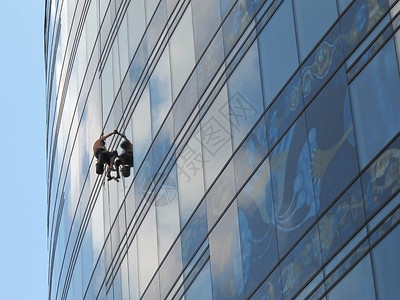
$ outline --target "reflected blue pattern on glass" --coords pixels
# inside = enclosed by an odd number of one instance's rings
[[[241,187],[248,178],[253,171],[261,161],[267,154],[266,129],[264,120],[262,119],[252,131],[240,147],[234,157],[235,176],[236,186]]]
[[[280,268],[278,267],[268,278],[250,299],[253,300],[282,300],[283,298],[280,277]]]
[[[351,52],[357,44],[379,20],[384,14],[386,9],[388,8],[388,2],[385,0],[359,0],[354,2],[344,16],[339,21],[343,35],[345,55]]]
[[[395,142],[379,156],[361,177],[363,188],[365,205],[366,207],[367,216],[369,216],[385,202],[391,195],[399,190],[400,186],[400,137]]]
[[[325,263],[340,247],[341,247],[345,244],[347,240],[363,223],[365,219],[364,207],[362,198],[360,181],[356,181],[325,215],[321,219],[318,224],[320,233],[322,258]]]
[[[314,226],[293,250],[289,254],[285,260],[281,263],[281,278],[283,294],[285,299],[290,299],[299,289],[318,269],[321,265],[322,262],[320,248],[320,244],[318,227]]]
[[[243,273],[245,288],[245,296],[248,296],[256,287],[273,266],[278,258],[275,227],[275,220],[270,179],[270,173],[269,162],[267,159],[249,181],[238,197],[238,208],[243,266]]]
[[[345,71],[343,67],[331,80],[312,103],[306,111],[306,117],[308,129],[308,140],[310,145],[312,174],[316,201],[320,203],[320,209],[324,210],[339,193],[343,190],[350,180],[354,178],[358,171],[357,155],[356,155],[354,135],[349,96]]]
[[[239,0],[235,5],[231,12],[227,18],[223,25],[224,44],[225,54],[229,53],[229,52],[234,46],[236,42],[240,36],[244,31],[249,23],[254,13],[254,8],[251,0]],[[221,0],[221,7],[227,2],[235,2],[231,1]],[[224,10],[225,9],[221,8],[223,14]]]
[[[206,235],[208,231],[207,226],[206,210],[204,202],[203,202],[192,217],[188,223],[181,236],[182,248],[182,257],[183,265],[186,265],[195,253],[200,246]]]
[[[307,103],[313,98],[320,88],[326,81],[326,80],[332,73],[335,69],[344,59],[343,52],[343,47],[339,23],[333,28],[331,29],[329,33],[303,65],[301,69],[301,85],[305,103]]]
[[[242,262],[240,250],[240,239],[238,219],[236,204],[234,203],[227,211],[209,236],[210,248],[210,255],[212,279],[213,291],[213,299],[217,300],[230,299],[244,299],[243,294],[244,287],[243,284]]]
[[[319,203],[314,200],[314,194],[311,173],[311,169],[305,122],[304,117],[301,117],[289,131],[275,148],[270,158],[273,196],[275,209],[279,251],[281,255],[285,253],[291,245],[307,227],[315,217],[319,207]]]
[[[266,120],[268,131],[268,142],[271,147],[280,139],[282,135],[288,128],[298,115],[304,106],[299,73],[297,73],[288,84],[276,100],[272,105],[268,111],[266,115]]]

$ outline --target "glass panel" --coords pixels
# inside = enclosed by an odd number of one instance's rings
[[[228,120],[222,116],[228,114],[227,110],[228,106],[227,91],[225,87],[224,87],[219,94],[202,120],[199,135],[195,138],[201,143],[204,163],[204,167],[206,188],[208,188],[227,160],[231,156],[232,150],[230,128],[229,120]]]
[[[140,295],[142,295],[145,289],[149,283],[152,277],[158,266],[157,238],[156,226],[156,222],[155,207],[151,206],[147,213],[147,214],[142,223],[138,232],[138,262],[139,284]]]
[[[135,238],[130,245],[128,251],[127,255],[128,259],[129,283],[129,287],[130,299],[138,299],[139,297],[138,268],[138,258],[137,243],[137,239]]]
[[[223,45],[222,34],[220,30],[212,41],[209,47],[200,60],[196,68],[196,72],[198,85],[198,91],[200,96],[204,92],[207,86],[211,81],[214,77],[224,58]]]
[[[185,299],[188,300],[195,300],[212,299],[211,277],[210,268],[210,263],[208,262],[203,268],[187,291],[185,295]]]
[[[281,137],[284,132],[289,128],[291,124],[300,113],[304,106],[303,101],[302,89],[301,85],[300,76],[300,72],[297,72],[296,74],[288,84],[276,100],[268,110],[266,116],[266,120],[268,131],[268,144],[271,148]]]
[[[300,57],[301,62],[305,58],[310,51],[325,33],[337,18],[337,9],[335,0],[327,0],[323,1],[317,0],[294,0],[293,2],[295,15]]]
[[[254,13],[254,9],[252,1],[244,0],[239,0],[235,5],[225,21],[222,28],[223,29],[224,41],[225,54],[229,53],[235,44],[250,22]],[[232,5],[225,2],[229,2],[234,3],[234,1],[221,0],[221,10],[223,14],[227,10],[223,7],[225,7]]]
[[[400,186],[400,138],[398,138],[390,147],[383,152],[379,157],[364,173],[361,178],[363,187],[365,205],[366,207],[367,216],[369,216],[385,202]]]
[[[362,40],[368,32],[379,20],[384,14],[388,6],[388,1],[372,0],[359,0],[354,2],[344,16],[340,20],[340,24],[343,35],[345,54],[346,55],[352,51],[356,47],[360,40]]]
[[[266,128],[265,124],[264,119],[261,119],[244,142],[240,147],[234,157],[235,178],[236,186],[240,188],[256,168],[261,161],[266,155],[268,149],[266,143]]]
[[[203,202],[196,211],[193,216],[188,223],[181,235],[182,249],[182,257],[184,266],[188,263],[197,251],[200,246],[205,238],[208,232],[207,227],[206,210],[204,202]]]
[[[296,41],[293,18],[292,6],[291,1],[284,1],[268,24],[261,33],[258,38],[262,75],[262,79],[265,105],[267,106],[276,95],[291,75],[298,65],[298,59]],[[285,104],[289,107],[289,102]]]
[[[172,88],[173,100],[177,96],[193,68],[195,63],[193,38],[192,17],[192,13],[190,5],[181,19],[170,40],[170,56],[171,62],[172,84]]]
[[[206,197],[207,211],[208,228],[211,229],[214,224],[229,204],[233,198],[236,191],[234,181],[234,175],[233,162],[231,161],[217,180]]]
[[[271,168],[272,186],[276,219],[279,250],[280,255],[284,254],[295,240],[299,237],[313,220],[316,214],[316,208],[311,173],[311,169],[305,122],[304,116],[300,118],[284,137],[271,154],[270,161]]]
[[[210,252],[211,268],[213,288],[213,299],[244,299],[243,294],[243,277],[241,265],[242,265],[240,249],[240,238],[238,225],[237,210],[235,202],[228,210],[210,235],[209,239],[210,245]]]
[[[389,141],[400,129],[400,118],[397,117],[400,110],[400,101],[398,101],[398,92],[400,88],[400,81],[398,68],[396,63],[396,57],[393,40],[391,40],[375,57],[356,78],[352,83],[350,88],[353,112],[360,165],[361,168],[365,166]]]
[[[338,194],[342,191],[358,172],[358,167],[349,96],[345,71],[343,67],[331,80],[328,84],[318,95],[306,111],[306,119],[309,132],[308,139],[310,147],[312,172],[317,209],[324,210]]]
[[[331,29],[329,33],[310,56],[301,68],[301,74],[302,90],[305,103],[308,103],[315,95],[340,63],[342,63],[344,58],[343,53],[343,47],[339,23],[333,28]]]
[[[364,300],[375,299],[374,283],[372,275],[370,256],[368,255],[348,274],[334,287],[328,295],[328,300],[345,299],[362,299]]]
[[[268,278],[250,299],[253,300],[268,300],[272,299],[277,300],[282,300],[283,298],[280,277],[280,268],[278,267]]]
[[[326,262],[337,250],[343,246],[354,232],[363,224],[365,217],[363,201],[361,191],[360,181],[356,181],[335,204],[321,219],[318,224],[321,238],[321,249],[323,261]]]
[[[286,299],[292,299],[293,295],[297,292],[302,285],[305,284],[318,269],[321,265],[322,262],[321,257],[319,233],[318,226],[314,226],[289,254],[281,264],[281,279],[284,297]]]
[[[151,141],[152,137],[151,138],[150,107],[150,103],[149,90],[150,89],[146,88],[143,93],[141,98],[138,103],[132,117],[133,138],[132,142],[134,146],[134,164],[137,169],[140,165],[147,151]]]
[[[372,254],[376,286],[377,292],[379,299],[396,299],[398,296],[400,291],[400,287],[398,283],[398,279],[400,274],[400,259],[398,250],[400,246],[400,226],[398,226],[386,237],[373,249]]]
[[[149,82],[150,94],[151,111],[152,129],[152,133],[154,137],[166,116],[170,108],[172,103],[171,96],[171,81],[170,74],[169,53],[168,48],[166,48],[159,60],[152,74]]]
[[[260,81],[260,73],[257,46],[255,42],[249,50],[229,79],[228,82],[229,106],[228,115],[224,116],[231,121],[231,128],[233,148],[234,150],[240,142],[263,111],[263,106],[262,93]],[[225,110],[222,106],[221,110]]]
[[[200,56],[203,52],[210,41],[216,29],[219,25],[221,21],[220,18],[220,6],[218,0],[193,0],[192,3],[193,25],[194,31],[194,41],[195,45],[196,61],[198,60]]]
[[[129,58],[132,59],[134,54],[135,53],[144,32],[145,26],[145,9],[143,0],[139,0],[137,1],[132,1],[130,2],[126,12],[128,20],[128,29],[129,51]]]
[[[238,196],[238,207],[243,269],[243,273],[245,288],[245,296],[248,297],[264,277],[272,268],[278,259],[274,210],[273,205],[269,161],[267,158]]]
[[[201,145],[199,141],[193,137],[192,137],[180,155],[177,162],[179,195],[180,203],[180,213],[181,227],[185,224],[202,197],[204,193],[203,164]],[[195,137],[199,132],[195,132]]]
[[[179,210],[177,190],[176,169],[174,168],[170,173],[157,195],[155,201],[157,220],[157,225],[159,256],[159,261],[161,261],[172,244],[178,234],[180,229],[179,218]]]
[[[168,294],[169,298],[174,294],[172,293],[171,295],[170,291],[174,285],[179,284],[178,279],[180,274],[182,270],[182,258],[181,243],[179,239],[174,245],[171,250],[166,257],[159,272],[160,276],[160,286],[161,286],[160,290],[162,299],[166,299]]]

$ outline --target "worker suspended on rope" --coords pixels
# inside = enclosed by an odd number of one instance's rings
[[[117,130],[114,130],[114,131],[106,135],[102,136],[97,140],[94,142],[93,147],[94,156],[95,156],[97,160],[96,167],[96,173],[99,174],[103,174],[104,170],[104,164],[108,164],[107,173],[107,178],[108,180],[112,180],[113,178],[110,173],[115,170],[114,166],[114,162],[118,155],[117,151],[111,151],[113,152],[108,151],[105,145],[105,140],[109,137],[115,134],[119,134]]]
[[[123,151],[118,157],[115,161],[114,165],[117,172],[117,176],[116,179],[120,179],[120,171],[123,177],[129,177],[130,175],[130,168],[133,167],[133,146],[132,144],[124,134],[120,134],[124,139],[125,140],[121,142],[120,146],[123,150]],[[122,168],[119,170],[120,166]]]

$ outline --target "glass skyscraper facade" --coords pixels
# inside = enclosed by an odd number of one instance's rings
[[[45,55],[46,67],[49,299],[188,299],[398,299],[400,271],[400,78],[400,4],[394,0],[46,0],[45,27]],[[134,166],[129,177],[108,181],[105,175],[97,175],[92,145],[100,136],[116,129],[133,142]],[[107,139],[107,149],[120,152],[121,136],[115,135]]]

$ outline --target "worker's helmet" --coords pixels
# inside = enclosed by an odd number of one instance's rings
[[[122,149],[128,151],[126,150],[131,150],[131,143],[126,140],[125,140],[121,142],[120,146]]]

